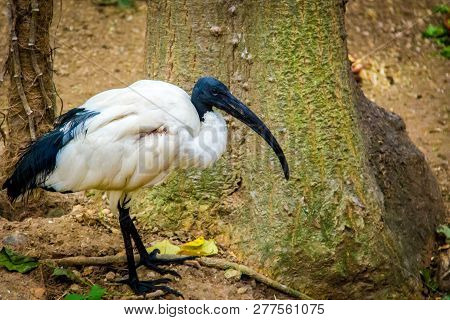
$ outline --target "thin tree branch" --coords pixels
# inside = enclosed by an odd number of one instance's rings
[[[201,265],[224,270],[229,269],[234,269],[272,288],[296,298],[309,300],[314,299],[309,296],[269,278],[246,266],[225,260],[225,259],[201,257],[193,261],[198,261]],[[94,257],[79,256],[44,260],[44,262],[52,263],[63,266],[97,265],[121,264],[126,262],[126,256],[122,255],[116,255],[112,256]],[[170,259],[176,257],[181,257],[178,255],[159,255],[159,259]],[[135,259],[139,260],[139,255],[135,255]]]

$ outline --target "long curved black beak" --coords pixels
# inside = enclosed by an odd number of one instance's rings
[[[281,164],[286,180],[290,179],[289,178],[289,169],[287,161],[282,149],[277,141],[265,124],[243,103],[229,92],[223,99],[225,103],[217,106],[221,109],[239,120],[245,124],[264,139],[271,147],[274,151],[278,158]]]

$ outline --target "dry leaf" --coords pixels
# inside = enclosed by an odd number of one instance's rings
[[[213,255],[218,253],[218,249],[215,243],[215,240],[211,239],[212,240],[205,240],[203,236],[182,245],[181,244],[181,249],[180,254],[200,256],[206,256]]]
[[[180,247],[171,243],[171,242],[167,240],[165,240],[158,242],[154,243],[154,245],[147,249],[149,253],[150,252],[151,252],[155,249],[159,249],[161,255],[162,254],[178,254],[180,251]]]

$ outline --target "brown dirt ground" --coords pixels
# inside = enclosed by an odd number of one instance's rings
[[[348,44],[350,53],[357,58],[362,58],[364,67],[360,74],[363,89],[368,97],[380,105],[399,114],[405,120],[410,137],[426,156],[441,185],[445,201],[449,203],[448,161],[450,154],[450,144],[447,124],[449,112],[448,98],[450,62],[437,54],[436,46],[421,36],[421,32],[429,22],[436,22],[437,18],[431,14],[431,8],[440,1],[416,1],[413,6],[409,0],[393,0],[387,1],[366,0],[350,2],[347,7]],[[120,10],[114,7],[99,7],[87,1],[82,3],[74,0],[66,0],[62,7],[56,2],[52,41],[56,49],[55,64],[55,82],[64,104],[64,110],[77,106],[95,93],[115,87],[121,87],[144,77],[144,44],[146,16],[145,3],[138,0],[136,10]],[[42,258],[80,255],[93,256],[113,255],[122,252],[122,242],[116,219],[107,210],[101,211],[106,205],[97,192],[79,196],[83,206],[77,206],[68,214],[58,217],[65,212],[50,209],[46,217],[29,218],[21,222],[8,222],[0,217],[0,238],[4,243],[14,239],[20,240],[14,248],[22,253]],[[198,269],[186,266],[173,267],[184,277],[173,282],[172,287],[182,291],[187,299],[284,299],[289,297],[250,279],[232,280],[224,278],[224,271],[207,268]],[[66,292],[85,291],[88,287],[51,277],[51,270],[45,266],[25,275],[10,273],[0,268],[0,299],[61,299]],[[115,284],[105,279],[107,272],[112,272],[118,277],[126,273],[125,267],[108,266],[79,268],[73,269],[87,280],[107,287],[108,293],[107,298],[115,299],[128,298],[131,293],[126,286]],[[192,240],[192,235],[146,231],[142,233],[146,243],[167,238],[177,241]],[[4,86],[0,91],[0,105],[6,105]],[[143,277],[152,278],[158,276],[151,272],[140,270]],[[5,23],[0,20],[0,30],[5,30]],[[221,247],[222,256],[227,255]]]

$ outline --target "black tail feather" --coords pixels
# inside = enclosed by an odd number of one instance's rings
[[[7,189],[7,194],[11,202],[13,202],[22,195],[36,188],[45,182],[46,177],[53,171],[56,165],[56,156],[58,152],[63,146],[62,144],[64,133],[59,130],[54,130],[41,137],[36,141],[30,144],[24,151],[16,165],[15,169],[12,175],[7,179],[3,185],[3,189]]]
[[[60,118],[59,122],[55,129],[47,133],[31,144],[25,149],[16,165],[14,172],[4,183],[2,189],[7,189],[7,194],[11,202],[14,202],[17,198],[38,187],[43,187],[48,176],[56,168],[56,161],[58,152],[79,133],[83,130],[85,121],[99,113],[81,108],[77,108],[71,110]]]

